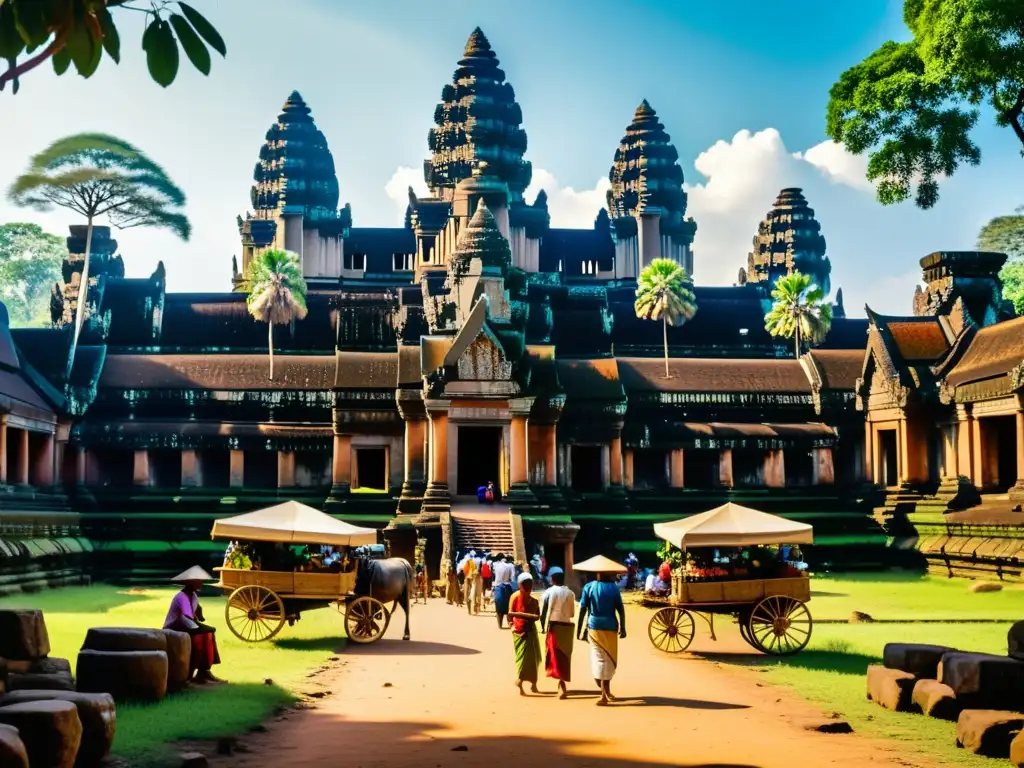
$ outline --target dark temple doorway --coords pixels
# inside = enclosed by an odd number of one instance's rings
[[[457,458],[457,486],[456,493],[460,495],[475,496],[479,486],[484,485],[489,481],[493,481],[496,488],[501,489],[501,462],[502,428],[498,426],[458,426]]]
[[[879,430],[878,435],[880,458],[880,470],[882,474],[882,485],[886,487],[894,487],[899,485],[898,468],[898,444],[896,430]]]

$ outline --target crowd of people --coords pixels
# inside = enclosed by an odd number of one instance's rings
[[[602,557],[604,570],[590,571],[591,579],[583,586],[579,599],[565,583],[565,571],[558,566],[548,567],[543,554],[537,553],[527,562],[512,562],[505,554],[470,551],[457,554],[454,570],[448,573],[446,599],[449,605],[465,606],[469,615],[477,615],[492,603],[499,629],[510,628],[513,642],[517,686],[521,695],[540,692],[538,686],[541,663],[547,677],[557,681],[558,697],[564,700],[568,695],[567,684],[571,682],[571,662],[575,641],[588,642],[590,647],[592,675],[600,691],[599,706],[614,700],[610,685],[618,663],[618,639],[626,636],[624,607],[616,577],[628,569]]]

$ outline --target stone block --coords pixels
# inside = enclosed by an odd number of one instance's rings
[[[78,691],[90,693],[110,693],[116,701],[161,701],[167,693],[168,670],[168,654],[162,650],[130,651],[104,651],[84,649],[78,655],[76,674]]]
[[[958,652],[946,654],[943,658],[939,670],[939,681],[952,688],[964,709],[1019,711],[1024,711],[1024,662],[1007,657],[987,654]]]
[[[75,684],[70,672],[61,671],[50,673],[38,673],[34,672],[20,673],[9,673],[7,691],[36,690],[75,691]]]
[[[46,768],[73,768],[82,738],[82,726],[76,706],[69,702],[53,700],[13,703],[12,705],[0,706],[0,722],[17,728],[26,749],[31,766]]]
[[[29,768],[28,755],[24,744],[21,740],[18,729],[10,725],[0,724],[0,766],[7,768]]]
[[[982,593],[989,593],[1001,591],[1003,587],[1002,583],[994,582],[981,581],[971,583],[968,588],[969,592],[977,594]]]
[[[957,745],[973,753],[989,757],[1009,758],[1011,743],[1024,727],[1024,715],[1013,712],[994,710],[963,710],[957,722],[956,735]]]
[[[950,687],[931,679],[919,679],[914,686],[912,694],[913,708],[930,717],[956,722],[961,711],[961,707],[954,692]]]
[[[90,628],[82,645],[82,650],[111,651],[166,651],[167,645],[167,639],[162,630],[155,629],[109,627]]]
[[[1009,756],[1011,765],[1015,768],[1024,768],[1024,731],[1015,737],[1011,743]]]
[[[51,649],[42,610],[0,610],[0,657],[10,660],[34,660],[48,656]]]
[[[114,739],[116,727],[116,707],[113,697],[105,693],[86,693],[70,691],[14,691],[0,699],[0,707],[10,704],[49,700],[70,702],[76,706],[82,727],[82,739],[76,762],[77,768],[89,768],[99,765],[109,753]]]
[[[956,652],[956,649],[939,645],[899,643],[887,643],[883,651],[883,665],[888,668],[904,671],[918,678],[937,679],[937,668],[943,656],[947,653]]]
[[[168,691],[175,691],[181,690],[187,682],[190,674],[191,644],[191,638],[187,633],[165,629],[162,631],[166,639],[168,662]]]
[[[910,711],[912,704],[912,693],[915,682],[914,676],[901,670],[891,669],[882,665],[874,664],[868,666],[867,675],[867,695],[868,699],[890,710],[901,712]]]

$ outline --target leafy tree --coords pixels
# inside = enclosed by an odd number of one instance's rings
[[[1024,259],[1006,264],[999,274],[1003,284],[1003,297],[1011,301],[1017,314],[1024,316]]]
[[[800,360],[802,343],[815,343],[824,339],[830,327],[832,318],[832,306],[826,299],[823,290],[813,283],[809,275],[795,271],[790,274],[779,278],[771,294],[775,302],[765,318],[765,327],[772,335],[795,339],[796,358]]]
[[[38,225],[26,223],[11,223],[0,226],[0,299],[6,304],[12,325],[45,325],[49,318],[49,307],[48,303],[51,286],[60,278],[60,269],[66,250],[63,239],[44,231]]]
[[[977,241],[978,250],[1006,253],[1011,259],[1024,259],[1024,206],[1017,208],[1014,215],[995,217],[980,230]]]
[[[697,310],[695,297],[686,270],[672,259],[659,258],[651,261],[642,271],[639,277],[634,308],[638,319],[662,320],[665,368],[665,377],[670,378],[668,348],[667,327],[681,325],[692,318]]]
[[[978,117],[978,107],[985,103],[995,111],[997,124],[1010,128],[1024,149],[1024,21],[1019,0],[904,0],[904,20],[914,38],[906,43],[887,42],[860,63],[848,69],[832,87],[827,112],[827,134],[856,155],[870,151],[867,179],[876,183],[878,200],[885,205],[905,201],[913,192],[917,206],[930,209],[939,198],[939,178],[952,175],[962,163],[978,165],[982,154],[970,136]]]
[[[185,194],[172,182],[163,169],[136,147],[118,138],[101,134],[79,134],[61,139],[31,159],[28,170],[14,182],[7,194],[13,203],[46,211],[55,206],[71,210],[85,217],[87,226],[86,243],[69,364],[73,361],[86,307],[93,227],[98,217],[104,216],[117,228],[148,226],[168,228],[187,241],[192,230],[189,221],[180,210],[185,205]]]
[[[120,37],[111,9],[131,10],[146,14],[147,22],[142,38],[142,47],[146,53],[148,70],[153,80],[165,88],[176,79],[180,59],[179,46],[196,69],[207,76],[211,69],[211,48],[225,57],[227,48],[221,36],[209,21],[188,4],[174,0],[152,0],[145,9],[131,5],[131,0],[0,0],[0,58],[5,59],[9,68],[0,75],[0,91],[10,81],[14,94],[18,91],[20,78],[49,59],[57,75],[63,75],[72,64],[82,77],[89,78],[97,70],[104,53],[116,63],[120,63]],[[176,5],[178,11],[168,11]]]
[[[268,323],[269,378],[273,380],[273,325],[285,325],[304,318],[307,313],[306,295],[307,289],[298,255],[288,251],[273,249],[261,253],[251,261],[247,272],[246,289],[248,293],[247,303],[250,314],[257,320]]]

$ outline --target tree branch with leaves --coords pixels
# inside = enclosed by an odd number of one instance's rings
[[[665,258],[653,259],[643,270],[639,278],[634,308],[638,318],[663,322],[663,345],[665,369],[665,379],[670,378],[667,330],[668,326],[679,326],[693,318],[697,310],[695,295],[692,290],[692,285],[685,269],[675,261]]]
[[[0,0],[0,58],[7,61],[7,70],[0,74],[0,92],[9,82],[15,95],[19,90],[21,77],[49,60],[57,76],[65,74],[72,65],[84,79],[94,74],[105,54],[118,65],[120,61],[121,40],[112,10],[118,10],[118,16],[129,10],[145,14],[147,21],[142,40],[150,75],[160,86],[167,87],[176,79],[180,62],[179,46],[194,67],[204,75],[210,74],[212,64],[211,49],[226,57],[226,45],[220,34],[207,19],[189,4],[175,0],[150,0],[137,5],[128,0]]]
[[[860,63],[848,69],[832,87],[826,117],[826,134],[855,154],[869,153],[867,178],[876,185],[878,200],[885,205],[902,202],[913,196],[918,207],[929,209],[939,200],[939,180],[953,175],[962,164],[978,165],[982,154],[971,136],[983,103],[994,109],[997,125],[1010,128],[1024,152],[1024,23],[1019,0],[904,0],[904,20],[914,38],[906,43],[887,42]]]

